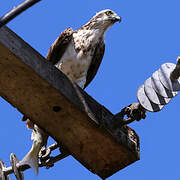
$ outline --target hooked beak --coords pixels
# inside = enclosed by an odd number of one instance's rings
[[[119,22],[120,24],[121,20],[121,17],[117,15],[118,16],[114,16],[112,19],[113,22],[116,23],[114,22]]]

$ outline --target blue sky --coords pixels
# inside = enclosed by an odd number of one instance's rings
[[[180,54],[179,12],[180,4],[180,0],[138,0],[134,1],[126,0],[77,0],[75,1],[44,0],[25,12],[9,23],[8,26],[45,57],[49,48],[61,31],[68,27],[75,29],[79,28],[84,24],[98,11],[109,8],[113,10],[122,17],[122,22],[111,27],[106,34],[106,50],[104,58],[98,73],[93,81],[85,91],[89,94],[113,113],[117,113],[125,106],[137,101],[136,94],[138,87],[143,84],[146,79],[164,63],[169,62],[175,63],[177,58]],[[147,118],[139,122],[135,122],[130,125],[137,132],[140,137],[140,143],[141,159],[137,162],[131,165],[108,178],[108,180],[129,180],[133,178],[140,180],[162,179],[167,180],[180,178],[179,170],[180,154],[179,128],[180,124],[179,112],[180,104],[180,97],[176,96],[162,111],[155,113],[147,112]],[[0,101],[1,117],[0,136],[1,141],[0,158],[9,166],[9,156],[11,152],[15,153],[20,160],[31,147],[31,143],[30,137],[31,131],[26,129],[25,124],[21,120],[22,114],[1,98]],[[48,170],[41,168],[38,178],[35,176],[32,170],[25,171],[25,180],[40,179],[46,179],[89,180],[100,180],[98,176],[92,174],[77,161],[71,157],[69,157],[57,163],[54,167]],[[0,7],[0,15],[2,15],[21,2],[20,0],[1,0]],[[10,179],[15,179],[13,175]]]

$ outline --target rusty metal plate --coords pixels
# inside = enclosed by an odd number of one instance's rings
[[[159,74],[159,78],[161,82],[165,87],[171,91],[180,91],[180,79],[173,81],[170,79],[170,75],[172,71],[173,71],[176,66],[175,64],[171,63],[166,63],[162,65],[158,72]]]
[[[163,85],[160,80],[159,78],[159,74],[158,71],[155,71],[152,76],[151,79],[151,83],[154,90],[160,95],[166,98],[171,98],[175,97],[178,93],[179,92],[174,92],[169,90],[163,86]]]
[[[140,86],[137,93],[137,97],[140,104],[147,110],[151,112],[157,112],[161,110],[164,106],[165,105],[160,105],[156,104],[149,100],[149,99],[146,95],[144,89],[144,85]]]
[[[164,98],[164,97],[159,95],[159,93],[158,95],[154,89],[153,89],[151,81],[151,78],[149,78],[145,81],[144,86],[144,88],[146,96],[151,100],[149,101],[151,101],[156,104],[162,105],[166,105],[171,99],[172,98]]]

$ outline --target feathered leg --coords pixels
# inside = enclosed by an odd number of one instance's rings
[[[33,124],[33,131],[31,137],[31,138],[33,141],[33,142],[32,146],[30,150],[27,154],[19,163],[20,165],[25,164],[29,165],[35,172],[37,176],[38,174],[38,156],[41,149],[45,144],[46,147],[48,137],[49,136],[36,125]]]

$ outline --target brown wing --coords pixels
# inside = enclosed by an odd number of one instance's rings
[[[105,47],[104,40],[101,40],[96,46],[92,61],[89,68],[87,73],[86,84],[85,83],[84,89],[88,86],[91,81],[92,81],[96,74],[100,65],[104,55]]]
[[[48,60],[54,64],[55,64],[60,60],[64,53],[68,45],[72,38],[73,30],[72,28],[67,28],[69,29],[64,30],[55,41],[50,48],[47,55],[47,60]]]

